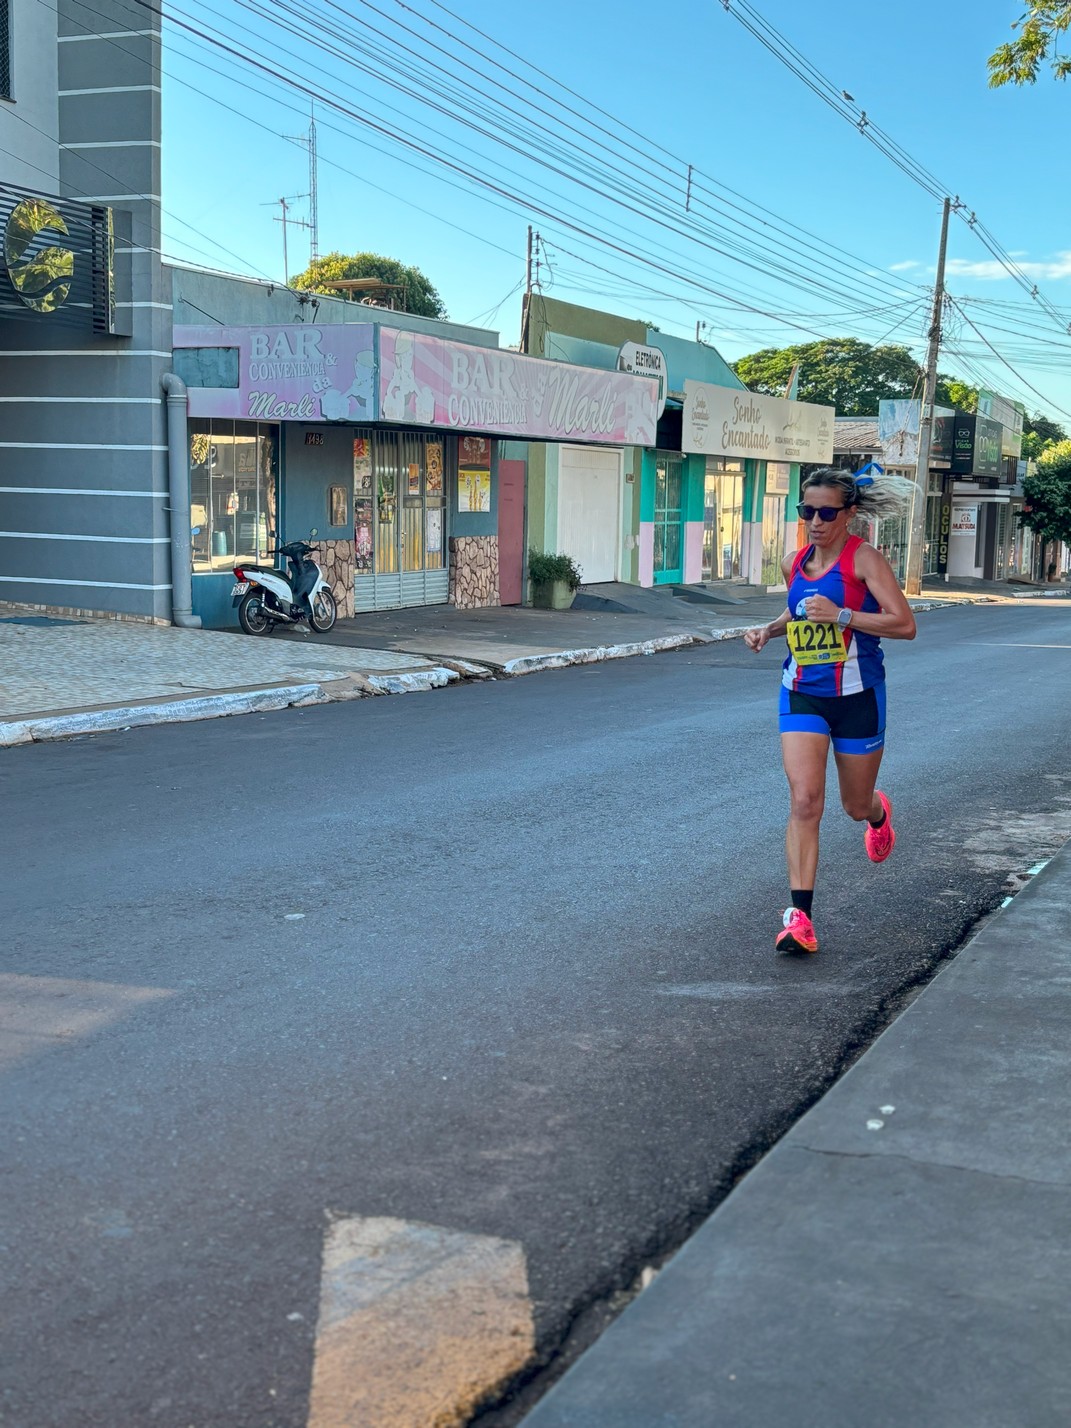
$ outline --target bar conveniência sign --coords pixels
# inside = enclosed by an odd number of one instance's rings
[[[683,414],[682,448],[685,452],[787,462],[825,463],[832,460],[835,409],[687,380]]]
[[[547,440],[647,446],[654,445],[658,394],[657,379],[585,367],[505,351],[454,342],[426,335],[382,327],[380,331],[380,420]]]

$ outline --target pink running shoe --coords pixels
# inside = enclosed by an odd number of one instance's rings
[[[885,812],[885,821],[878,829],[868,824],[865,834],[865,845],[867,854],[872,862],[879,863],[887,859],[893,849],[896,839],[891,820],[892,814],[892,804],[885,794],[878,789],[877,794]]]
[[[781,953],[814,953],[818,951],[818,942],[812,922],[809,916],[800,909],[793,907],[786,910],[784,917],[784,929],[778,936],[775,942],[775,950]]]

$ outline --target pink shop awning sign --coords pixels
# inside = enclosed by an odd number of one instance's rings
[[[226,416],[259,421],[348,422],[366,421],[374,419],[375,375],[374,326],[370,323],[247,327],[188,327],[176,329],[176,347],[236,348],[238,352],[238,388],[189,388],[189,409],[191,416]]]
[[[380,331],[380,419],[386,421],[543,440],[654,446],[659,383],[654,379],[562,363],[383,327]]]

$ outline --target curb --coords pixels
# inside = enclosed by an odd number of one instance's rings
[[[642,655],[648,655],[708,642],[705,635],[694,632],[683,635],[667,636],[645,641],[564,651],[550,654],[527,656],[508,661],[501,667],[506,676],[518,676],[540,671]]]
[[[364,697],[427,691],[465,680],[492,679],[492,669],[458,657],[440,658],[441,663],[425,670],[391,674],[352,673],[331,681],[248,691],[23,720],[0,721],[0,748],[146,726],[277,711],[286,708],[346,701]],[[741,638],[751,624],[724,628],[694,629],[687,633],[634,642],[519,657],[500,666],[502,674],[509,677],[667,651]],[[993,601],[992,596],[910,601],[912,610],[918,612]],[[1057,598],[1066,591],[1046,591],[1019,598]]]
[[[344,677],[329,684],[311,683],[139,705],[13,721],[0,722],[0,748],[155,725],[197,721],[246,714],[272,712],[291,707],[307,707],[384,694],[402,694],[440,688],[459,679],[457,672],[438,667],[427,670],[391,675],[363,675]]]

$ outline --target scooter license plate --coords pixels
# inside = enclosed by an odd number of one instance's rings
[[[248,580],[243,582],[237,582],[233,585],[231,593],[234,596],[244,595],[250,588]]]

